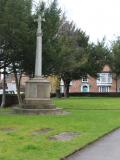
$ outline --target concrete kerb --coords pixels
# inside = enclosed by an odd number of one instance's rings
[[[119,129],[120,129],[120,126],[117,127],[104,134],[100,136],[96,139],[95,140],[88,143],[82,147],[78,149],[75,149],[73,152],[66,156],[62,158],[59,159],[61,160],[65,160],[77,152],[79,152],[89,146],[93,144],[94,143],[95,143],[106,136]]]

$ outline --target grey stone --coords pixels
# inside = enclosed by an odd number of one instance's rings
[[[15,129],[11,128],[0,128],[0,131],[7,133],[10,133],[15,131]]]
[[[54,130],[50,128],[43,128],[41,129],[40,129],[33,131],[34,132],[31,134],[35,135],[42,134],[47,134],[48,132]]]
[[[42,109],[28,108],[25,109],[21,107],[14,107],[14,112],[18,114],[33,114],[38,115],[36,114],[43,115],[49,114],[54,115],[64,115],[64,113],[62,109],[61,108],[47,109]]]
[[[68,141],[81,134],[74,132],[64,132],[62,133],[61,133],[57,135],[50,137],[49,138],[49,139],[54,140],[67,141]]]

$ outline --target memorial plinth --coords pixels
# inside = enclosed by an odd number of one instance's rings
[[[36,107],[37,108],[50,108],[52,107],[50,97],[50,89],[51,91],[50,82],[48,80],[41,78],[34,78],[30,80],[26,83],[25,99],[26,105],[31,106],[31,105]]]
[[[27,114],[62,114],[63,112],[64,111],[60,108],[57,108],[53,105],[51,100],[50,97],[50,93],[51,89],[50,82],[47,80],[43,78],[34,78],[27,81],[26,85],[25,96],[25,100],[24,104],[20,107],[15,107],[14,109],[16,113]]]

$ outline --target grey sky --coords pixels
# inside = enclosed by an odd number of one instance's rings
[[[112,41],[110,40],[115,39],[115,37],[120,35],[120,0],[58,0],[59,5],[66,14],[69,20],[73,20],[76,25],[83,30],[90,36],[90,40],[96,42],[97,40],[101,40],[105,35],[107,39],[107,41]],[[47,1],[49,0],[45,0],[43,1]],[[35,0],[38,1],[40,0]]]

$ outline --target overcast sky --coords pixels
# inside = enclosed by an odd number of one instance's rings
[[[58,0],[59,5],[66,14],[66,15],[69,20],[73,20],[75,24],[89,35],[91,41],[95,42],[98,40],[102,40],[103,37],[106,36],[107,41],[112,41],[110,40],[115,39],[116,36],[120,36],[120,0]],[[47,1],[49,0],[45,0],[43,1]],[[35,0],[38,1],[40,0]]]

